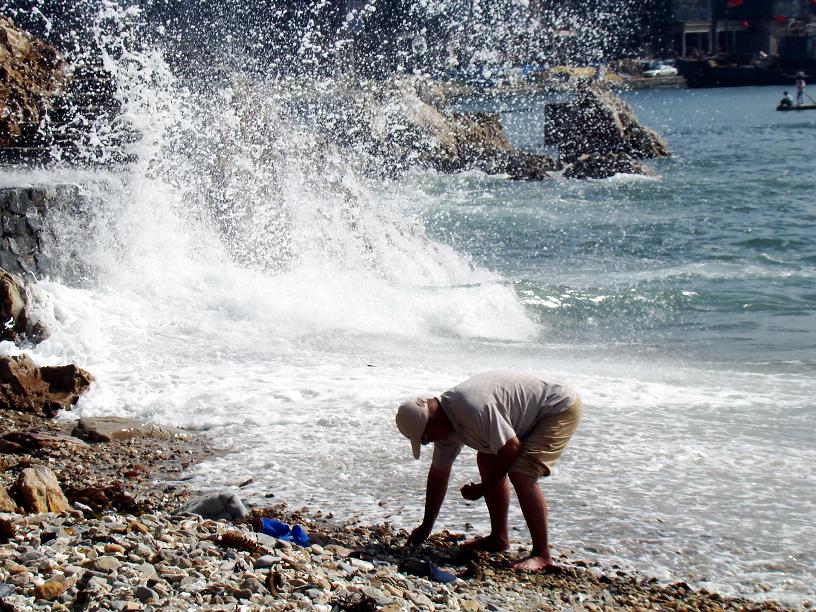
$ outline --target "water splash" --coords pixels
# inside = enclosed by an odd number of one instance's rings
[[[92,43],[76,53],[74,65],[97,63],[116,86],[110,91],[119,109],[116,117],[88,116],[76,108],[77,121],[87,124],[86,137],[75,141],[80,160],[111,165],[113,149],[130,162],[121,167],[114,165],[78,186],[81,204],[69,208],[56,226],[61,278],[88,287],[155,286],[147,294],[166,294],[173,287],[210,307],[222,302],[223,296],[201,298],[201,292],[214,275],[238,277],[263,287],[250,298],[277,305],[269,311],[292,319],[291,326],[315,324],[363,329],[368,325],[387,333],[434,333],[520,339],[536,330],[510,286],[427,236],[420,218],[405,212],[406,204],[360,174],[355,149],[338,145],[325,136],[326,116],[315,122],[315,107],[301,105],[304,98],[326,100],[338,92],[337,85],[299,76],[260,78],[225,65],[204,81],[196,69],[176,71],[165,59],[166,46],[157,41],[148,10],[106,1],[88,27]],[[223,292],[245,291],[230,283],[219,283]],[[379,316],[396,308],[405,310],[401,316]],[[359,295],[366,295],[366,307],[356,304]],[[283,289],[291,300],[274,297]],[[303,313],[312,312],[316,322],[309,322]],[[363,316],[347,315],[355,306]],[[301,308],[308,299],[314,308]]]

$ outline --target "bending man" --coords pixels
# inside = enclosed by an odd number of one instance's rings
[[[396,417],[397,428],[411,441],[414,458],[419,459],[421,446],[433,442],[434,448],[432,463],[428,473],[424,520],[410,535],[408,543],[416,546],[430,535],[446,494],[452,464],[464,444],[476,450],[481,482],[465,485],[460,492],[465,499],[474,500],[484,497],[490,517],[491,534],[467,543],[462,547],[498,552],[509,548],[508,517],[510,494],[508,479],[513,485],[532,538],[532,554],[514,565],[519,570],[544,571],[556,569],[549,551],[546,502],[537,480],[548,475],[576,429],[581,415],[581,401],[577,392],[563,384],[544,381],[534,376],[508,371],[493,371],[474,376],[436,398],[411,400],[400,405]]]

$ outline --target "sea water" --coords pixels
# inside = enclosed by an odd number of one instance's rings
[[[39,281],[53,335],[28,352],[41,364],[76,362],[93,373],[97,381],[68,418],[109,413],[194,429],[235,451],[197,466],[184,476],[184,485],[197,490],[235,490],[252,505],[280,501],[364,523],[387,521],[409,529],[421,520],[430,447],[417,462],[392,421],[397,403],[414,396],[432,396],[482,370],[511,367],[574,383],[585,400],[585,418],[553,476],[541,482],[551,509],[551,543],[568,559],[582,558],[737,594],[797,601],[816,595],[814,393],[816,389],[816,210],[812,153],[816,114],[774,112],[777,88],[634,92],[624,95],[643,122],[665,135],[674,156],[648,162],[653,176],[617,176],[608,180],[526,182],[475,172],[447,175],[418,170],[398,179],[368,179],[344,166],[341,155],[314,165],[311,153],[296,150],[308,132],[257,109],[266,85],[222,85],[215,96],[195,97],[159,71],[138,83],[170,82],[167,90],[146,89],[129,98],[124,111],[144,134],[136,164],[122,169],[4,170],[2,184],[76,184],[93,205],[83,219],[64,219],[57,230],[65,252],[61,276]],[[474,453],[465,449],[458,461],[437,527],[478,534],[489,527],[483,504],[461,499],[458,487],[477,478]],[[513,141],[530,150],[543,150],[543,101],[534,98],[493,100]],[[526,527],[514,501],[510,512],[514,546],[527,543]],[[291,153],[269,158],[268,148]],[[19,350],[3,342],[4,354]]]

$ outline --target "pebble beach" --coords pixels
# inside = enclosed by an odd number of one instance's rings
[[[392,612],[403,610],[787,610],[780,603],[728,597],[681,583],[670,583],[573,558],[558,558],[564,571],[554,575],[522,574],[510,570],[510,564],[523,550],[497,555],[459,556],[463,535],[445,531],[435,534],[427,545],[411,551],[404,546],[407,533],[388,524],[361,525],[305,508],[295,510],[282,504],[252,508],[248,516],[236,521],[213,520],[190,514],[178,514],[178,508],[201,493],[183,487],[183,470],[199,460],[226,451],[194,436],[177,436],[171,441],[148,437],[83,445],[68,440],[65,421],[56,421],[4,410],[2,435],[28,430],[66,438],[30,453],[3,453],[2,483],[8,487],[24,466],[45,465],[54,472],[72,505],[70,512],[33,514],[9,513],[0,514],[0,610],[386,610]],[[258,532],[262,517],[304,526],[311,540],[305,547]],[[405,559],[425,561],[457,577],[447,584],[403,570]]]

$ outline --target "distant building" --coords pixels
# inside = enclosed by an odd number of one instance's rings
[[[713,22],[712,0],[672,0],[672,51],[681,57],[696,56],[711,53],[715,47],[714,39]]]
[[[816,3],[812,0],[672,0],[672,50],[681,57],[726,53],[736,55],[777,57],[783,61],[806,61],[816,58]]]

